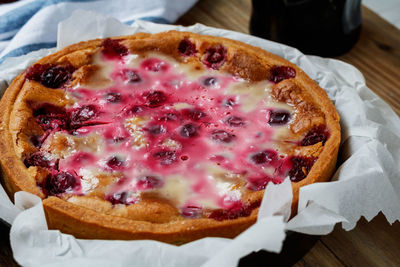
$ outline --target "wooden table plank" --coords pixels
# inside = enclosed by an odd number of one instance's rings
[[[337,58],[353,65],[359,69],[366,78],[367,86],[380,96],[383,99],[395,110],[397,114],[400,114],[400,31],[394,26],[390,24],[370,10],[364,7],[363,10],[363,21],[360,39],[354,48],[348,53]]]
[[[321,241],[318,241],[310,251],[301,259],[295,264],[292,266],[297,267],[306,267],[313,266],[328,267],[333,266],[331,267],[345,266],[343,262]]]
[[[342,229],[340,225],[336,225],[334,232],[327,236],[322,237],[321,240],[336,256],[348,265],[353,266],[400,266],[400,222],[396,222],[391,227],[382,214],[380,214],[369,223],[363,218],[358,222],[357,226],[354,230],[347,232]]]

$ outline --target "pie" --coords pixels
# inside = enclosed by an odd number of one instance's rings
[[[72,45],[41,59],[15,78],[3,97],[0,106],[1,131],[0,136],[2,181],[11,199],[16,191],[24,190],[42,198],[48,226],[79,238],[102,239],[151,239],[176,244],[180,244],[208,236],[235,237],[255,222],[265,187],[270,183],[279,184],[287,178],[291,179],[294,196],[292,207],[292,217],[296,212],[300,186],[329,180],[335,168],[340,139],[339,115],[325,92],[297,66],[264,50],[234,40],[185,32],[170,31],[157,34],[139,33],[135,35],[93,40]]]

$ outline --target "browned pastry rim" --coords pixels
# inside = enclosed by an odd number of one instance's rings
[[[257,221],[258,208],[254,209],[249,216],[219,221],[208,218],[190,219],[160,223],[132,220],[116,216],[104,214],[74,204],[53,196],[47,198],[36,185],[35,181],[21,159],[21,152],[24,148],[19,147],[16,142],[21,118],[15,118],[15,114],[23,114],[15,109],[22,108],[18,103],[23,100],[27,92],[24,86],[26,82],[26,71],[15,78],[3,97],[0,104],[0,119],[1,123],[0,142],[1,156],[0,154],[2,176],[6,191],[11,199],[16,191],[26,191],[37,195],[42,198],[49,229],[58,229],[65,233],[72,234],[78,238],[109,239],[152,239],[175,244],[180,244],[208,236],[228,237],[233,238]],[[300,88],[300,93],[308,103],[322,111],[326,126],[330,134],[328,139],[319,151],[318,159],[312,167],[306,178],[298,182],[292,182],[293,193],[292,218],[296,213],[300,187],[317,182],[328,181],[335,169],[338,150],[340,142],[340,130],[338,113],[325,92],[297,66],[282,58],[259,48],[225,38],[195,34],[196,33],[171,31],[152,35],[141,33],[130,36],[115,37],[133,53],[140,53],[150,51],[155,51],[167,54],[182,62],[183,60],[177,49],[181,40],[190,39],[196,44],[199,56],[186,60],[191,64],[200,64],[202,56],[208,47],[215,45],[222,45],[228,49],[226,63],[219,70],[253,81],[263,80],[269,78],[271,66],[288,66],[296,70],[296,77],[278,83],[273,87],[277,90],[276,97],[286,98],[280,93],[289,88]],[[85,65],[88,55],[100,47],[103,40],[98,39],[72,45],[41,59],[36,63],[43,64],[51,64],[67,62],[77,68]],[[253,193],[248,202],[254,203],[261,200],[264,190]],[[46,95],[42,94],[38,99],[45,101]],[[40,88],[34,88],[41,95]]]

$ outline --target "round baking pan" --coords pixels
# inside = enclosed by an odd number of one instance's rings
[[[1,219],[0,220],[0,266],[6,266],[10,267],[19,266],[15,261],[13,257],[12,251],[10,245],[9,233],[10,231],[10,225]]]
[[[315,244],[320,238],[320,236],[307,235],[293,232],[288,232],[280,254],[268,252],[264,250],[261,250],[257,252],[253,252],[246,256],[241,258],[237,267],[254,267],[277,266],[291,266],[300,260]],[[4,221],[0,219],[0,266],[8,266],[10,267],[19,266],[13,258],[12,250],[11,250],[9,237],[10,225]]]
[[[238,267],[255,267],[278,266],[291,266],[298,262],[302,258],[306,255],[321,237],[317,235],[307,235],[290,231],[289,231],[283,244],[282,250],[279,254],[270,252],[263,250],[251,253],[246,256],[241,258],[239,262]]]

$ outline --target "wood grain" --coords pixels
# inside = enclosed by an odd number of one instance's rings
[[[327,236],[321,237],[321,242],[325,245],[340,259],[347,265],[352,266],[400,266],[400,223],[396,222],[391,227],[382,214],[380,214],[369,223],[363,218],[358,222],[357,226],[354,230],[347,232],[341,229],[340,225],[336,225],[334,232]]]
[[[355,66],[362,72],[366,79],[367,86],[371,89],[389,104],[397,114],[400,114],[400,31],[394,26],[384,20],[369,9],[364,7],[363,10],[363,24],[360,39],[350,52],[337,58],[349,63]]]
[[[324,267],[345,266],[345,264],[338,258],[332,252],[322,241],[318,241],[310,251],[301,259],[295,264],[292,266],[298,267],[302,267],[317,266]]]

